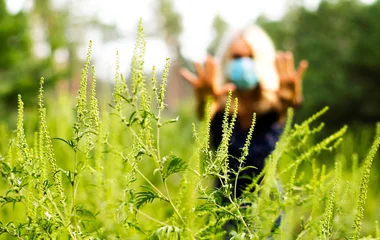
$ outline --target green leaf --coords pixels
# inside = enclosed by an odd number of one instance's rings
[[[85,206],[79,205],[75,207],[76,211],[77,214],[82,217],[86,217],[86,216],[91,218],[96,219],[96,215],[98,214],[92,212],[84,207]]]
[[[77,174],[69,170],[67,170],[61,169],[60,171],[65,174],[63,175],[66,176],[72,186],[74,186],[75,181],[75,177]]]
[[[4,178],[6,179],[11,174],[12,170],[10,166],[4,162],[2,160],[1,165],[0,172],[3,177]]]
[[[165,123],[159,124],[158,128],[159,127],[162,127],[168,124],[178,122],[179,118],[179,117],[178,115],[175,119],[171,119],[164,122]]]
[[[115,93],[116,95],[120,97],[128,103],[131,103],[132,101],[132,99],[131,98],[127,98],[127,97],[121,94],[117,93]]]
[[[47,180],[44,180],[42,184],[44,193],[46,193],[47,192],[49,188],[53,186],[54,185]]]
[[[79,170],[83,170],[85,166],[85,162],[83,161],[79,161],[78,163],[77,161],[76,169]]]
[[[136,111],[133,111],[130,116],[128,121],[127,126],[132,126],[134,122],[136,122],[138,119],[138,117],[135,117],[136,113]]]
[[[12,203],[13,205],[13,209],[15,204],[15,203],[20,202],[21,202],[24,197],[22,196],[14,196],[16,197],[8,196],[0,196],[0,202],[1,206],[3,206],[8,203]]]
[[[56,137],[51,139],[54,140],[59,140],[65,143],[73,149],[75,148],[75,145],[73,141],[71,140],[66,140],[62,138]]]
[[[160,168],[156,168],[153,172],[153,175],[155,175],[162,170]]]
[[[171,175],[175,173],[181,172],[186,170],[188,167],[188,165],[185,161],[180,158],[173,155],[170,155],[168,160],[166,160],[164,165],[163,172],[163,178],[165,179]]]
[[[149,186],[141,186],[146,190],[141,192],[136,193],[135,198],[135,205],[137,209],[138,209],[144,205],[144,204],[153,202],[153,200],[157,198],[160,199],[160,196]]]
[[[155,231],[155,233],[149,238],[152,239],[180,239],[180,237],[181,229],[175,226],[166,225],[166,226],[161,227]]]
[[[140,148],[140,149],[134,156],[136,159],[139,158],[139,157],[144,155],[145,153],[146,155],[146,150],[144,148]]]
[[[140,232],[141,233],[145,235],[146,235],[144,231],[142,229],[138,224],[131,221],[125,221],[125,223],[129,228],[133,228]]]

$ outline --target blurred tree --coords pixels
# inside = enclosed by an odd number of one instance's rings
[[[378,93],[380,90],[380,52],[376,50],[380,40],[379,12],[380,14],[380,1],[377,1],[373,4],[368,6],[364,5],[361,11],[353,16],[352,17],[356,31],[352,31],[351,35],[355,41],[353,45],[352,56],[347,62],[346,67],[347,65],[348,74],[352,80],[352,84],[350,84],[346,87],[358,89],[352,97],[352,103],[358,106],[354,115],[358,114],[361,121],[369,122],[380,121],[380,96]]]
[[[380,8],[380,2],[378,1],[371,5],[366,5],[354,0],[341,0],[333,1],[322,0],[316,11],[311,11],[301,6],[293,8],[280,21],[270,21],[261,16],[258,21],[268,32],[275,42],[279,49],[292,50],[298,59],[305,58],[311,63],[304,79],[304,103],[297,116],[298,119],[304,119],[323,107],[327,105],[331,107],[331,112],[324,117],[329,122],[329,126],[334,127],[346,124],[361,123],[359,124],[373,123],[380,120],[380,98],[377,92],[380,88],[380,52],[375,49],[380,39],[380,26],[377,19]]]
[[[163,33],[165,40],[169,43],[174,45],[170,45],[175,48],[178,45],[179,41],[179,35],[181,34],[182,30],[181,18],[179,14],[174,8],[173,2],[170,0],[162,0],[158,1],[158,10],[159,12],[158,17],[160,21],[160,29],[163,30]]]
[[[36,27],[42,29],[46,43],[49,47],[50,55],[47,57],[53,60],[63,53],[67,59],[62,62],[55,62],[54,67],[64,69],[61,79],[67,79],[67,89],[73,92],[78,91],[80,71],[82,67],[82,62],[78,55],[79,48],[83,47],[87,47],[89,39],[87,35],[90,31],[99,33],[102,37],[103,42],[115,40],[120,37],[120,33],[117,31],[116,26],[103,23],[94,16],[84,14],[79,4],[83,5],[86,0],[79,2],[72,0],[66,0],[61,3],[60,7],[57,7],[52,0],[34,0],[34,6],[29,15],[31,19],[31,25]],[[83,59],[85,56],[81,56]]]
[[[57,81],[66,79],[69,83],[68,90],[77,91],[79,82],[80,72],[82,64],[77,54],[80,47],[87,46],[89,40],[85,35],[90,31],[98,31],[105,41],[116,39],[119,35],[114,26],[101,23],[98,19],[92,16],[83,16],[75,5],[74,1],[67,0],[59,7],[55,6],[52,0],[35,0],[31,11],[21,11],[14,15],[10,14],[7,9],[5,0],[0,0],[0,48],[0,118],[11,116],[11,111],[16,111],[17,98],[17,94],[21,94],[25,102],[28,102],[28,106],[36,106],[38,88],[40,78],[44,76],[46,84],[46,89],[55,85]]]
[[[228,28],[228,25],[220,15],[216,15],[214,19],[212,25],[214,33],[214,38],[210,44],[208,48],[208,53],[214,56],[217,50],[217,49],[220,45],[224,35]]]
[[[168,105],[171,110],[177,108],[181,100],[188,96],[190,91],[190,87],[182,78],[179,73],[180,68],[184,66],[189,64],[187,60],[183,56],[181,52],[181,47],[179,39],[182,29],[181,17],[174,7],[172,0],[159,0],[157,3],[157,13],[158,25],[157,34],[162,36],[166,43],[170,53],[171,53],[171,65],[168,80],[168,93],[167,97],[168,101]]]
[[[23,98],[30,103],[36,102],[37,93],[39,78],[42,76],[50,77],[51,75],[49,68],[51,66],[49,61],[45,61],[36,59],[33,54],[32,49],[33,46],[31,33],[29,30],[27,15],[23,12],[12,15],[7,11],[5,0],[0,0],[0,58],[0,117],[3,118],[9,116],[9,109],[16,110],[15,105],[17,105],[17,94],[22,94]]]

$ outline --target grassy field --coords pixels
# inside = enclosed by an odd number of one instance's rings
[[[290,108],[285,130],[275,150],[268,158],[263,175],[252,180],[252,191],[248,190],[241,198],[234,197],[230,190],[235,179],[230,179],[227,158],[228,139],[234,122],[224,122],[224,139],[216,152],[209,148],[209,117],[199,123],[189,111],[181,111],[178,118],[170,118],[165,109],[165,93],[168,64],[162,79],[155,79],[154,69],[151,80],[144,76],[143,65],[145,46],[142,26],[140,26],[130,80],[125,81],[116,68],[115,87],[111,101],[103,100],[99,103],[95,93],[96,85],[95,69],[90,67],[90,50],[82,75],[81,87],[76,99],[65,96],[49,97],[44,95],[42,79],[40,92],[35,94],[39,99],[39,106],[28,106],[19,96],[19,107],[16,128],[12,129],[5,123],[0,124],[0,205],[0,239],[221,239],[228,234],[233,239],[265,239],[270,236],[275,239],[362,239],[380,238],[380,232],[378,222],[380,218],[379,163],[380,126],[354,134],[345,126],[320,141],[315,140],[325,125],[320,123],[327,108],[298,124],[292,124],[292,112]],[[212,187],[212,178],[219,178],[223,185],[218,190]],[[282,218],[279,228],[272,227],[280,214]],[[227,222],[236,226],[226,234],[225,227]],[[221,204],[221,198],[227,199],[228,204]],[[237,104],[230,97],[230,104]],[[244,164],[244,148],[241,160]]]

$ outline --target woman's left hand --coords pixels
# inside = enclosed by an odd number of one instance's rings
[[[297,107],[301,104],[302,100],[302,77],[308,66],[308,61],[304,60],[301,61],[297,69],[295,69],[293,53],[289,51],[285,52],[277,52],[277,54],[275,63],[279,78],[280,82],[280,87],[278,93],[280,98],[291,102],[292,107]]]

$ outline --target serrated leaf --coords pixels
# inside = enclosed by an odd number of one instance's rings
[[[13,197],[9,196],[0,196],[0,200],[1,206],[3,206],[8,203],[12,203],[13,205],[13,209],[15,205],[15,204],[19,202],[21,202],[24,197],[22,196],[17,196]]]
[[[1,167],[0,172],[3,177],[6,178],[9,176],[12,170],[10,166],[8,166],[5,162],[1,162]]]
[[[146,189],[144,190],[146,191],[139,192],[135,194],[135,205],[137,209],[138,209],[144,205],[144,204],[153,202],[153,200],[157,198],[159,199],[160,197],[151,187],[147,186],[141,186]]]
[[[145,233],[139,225],[133,222],[129,221],[125,221],[125,223],[128,227],[136,229],[136,230],[145,235]]]
[[[163,170],[163,178],[165,179],[171,175],[175,173],[181,172],[186,170],[188,166],[188,165],[185,161],[180,158],[173,155],[165,162]]]
[[[95,214],[89,210],[80,205],[78,206],[76,206],[76,212],[78,215],[83,217],[88,216],[94,219],[96,219],[96,215],[98,214]]]
[[[159,227],[161,228],[157,229],[155,233],[149,238],[152,239],[180,239],[180,237],[181,229],[175,226],[174,226],[166,225],[168,226]]]

